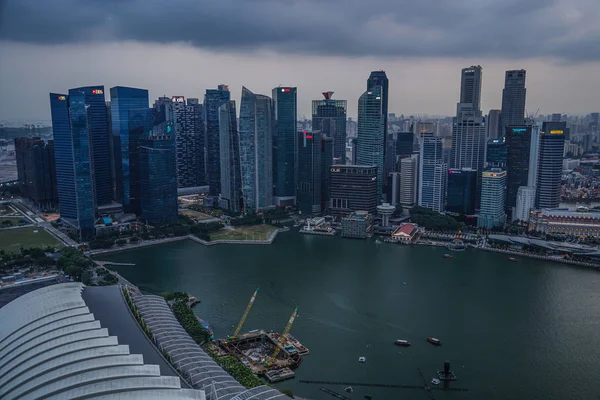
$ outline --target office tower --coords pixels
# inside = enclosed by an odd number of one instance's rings
[[[239,135],[237,127],[236,110],[236,106],[235,101],[231,100],[218,107],[219,119],[220,171],[221,177],[220,181],[221,189],[219,201],[219,206],[232,212],[237,213],[241,211],[241,173],[240,168]]]
[[[352,138],[351,140],[352,152],[352,156],[351,163],[352,165],[356,165],[358,156],[358,139],[356,138]]]
[[[507,127],[515,125],[523,125],[525,116],[526,90],[525,86],[526,76],[526,71],[522,69],[520,70],[510,70],[505,72],[505,85],[502,94],[502,108],[500,116],[501,128],[501,135],[505,135]],[[510,177],[510,172],[507,173]]]
[[[541,124],[533,124],[531,130],[531,140],[529,158],[529,170],[528,175],[527,186],[537,188],[537,184],[539,165],[539,150],[541,134]]]
[[[389,176],[391,189],[391,193],[390,204],[395,207],[397,205],[398,205],[400,200],[401,178],[400,172],[391,172]]]
[[[506,223],[505,205],[504,203],[506,195],[506,180],[507,172],[499,168],[493,168],[482,172],[482,178],[481,207],[478,218],[478,226],[489,229],[502,226]]]
[[[333,163],[334,143],[334,139],[321,134],[321,211],[323,212],[330,208],[330,168]]]
[[[592,113],[590,113],[590,119],[588,125],[588,129],[592,132],[598,132],[600,125],[600,113],[596,112]]]
[[[321,169],[322,161],[321,136],[320,132],[312,132],[303,131],[297,133],[298,147],[298,187],[297,196],[298,208],[301,213],[306,215],[317,214],[321,212],[321,191],[322,187],[321,183],[322,175]]]
[[[400,160],[401,165],[400,170],[400,188],[399,201],[402,207],[409,209],[413,207],[417,204],[418,193],[419,187],[418,183],[419,171],[419,154],[413,154]]]
[[[245,213],[253,213],[273,206],[273,128],[272,101],[270,97],[254,93],[242,86],[239,121],[239,141],[241,181]]]
[[[562,118],[562,114],[560,113],[552,113],[550,118],[550,122],[561,122]]]
[[[487,141],[486,160],[486,166],[490,168],[493,167],[497,167],[504,168],[506,164],[507,160],[507,151],[506,138],[505,136],[495,139],[490,139]]]
[[[128,113],[128,135],[129,149],[127,152],[129,156],[127,168],[123,167],[123,205],[126,212],[134,213],[139,216],[141,212],[140,203],[140,152],[139,148],[141,139],[148,135],[153,126],[153,110],[150,108],[143,108],[139,109],[130,109]]]
[[[366,211],[373,215],[377,210],[377,166],[345,165],[338,164],[331,166],[329,171],[331,179],[331,214],[338,219],[356,211]]]
[[[437,212],[444,212],[446,183],[447,173],[447,166],[442,160],[442,137],[426,136],[422,140],[419,161],[419,195],[418,202],[419,206],[431,209]]]
[[[375,165],[378,169],[377,186],[378,184],[378,200],[380,199],[383,191],[384,171],[384,164],[385,156],[384,152],[385,136],[385,121],[383,105],[383,88],[380,86],[375,86],[363,93],[358,102],[358,139],[357,162],[360,165]]]
[[[176,142],[174,134],[174,124],[170,122],[162,122],[143,135],[139,140],[140,202],[141,217],[147,224],[158,226],[177,222],[178,214],[176,165]]]
[[[139,152],[135,147],[140,145],[137,142],[138,138],[129,139],[129,111],[135,109],[147,109],[149,105],[148,91],[144,89],[133,88],[129,87],[115,86],[110,89],[110,112],[112,148],[113,157],[112,158],[114,172],[115,198],[128,212],[130,207],[130,151]]]
[[[153,105],[153,124],[157,125],[163,122],[167,122],[167,109],[171,107],[172,102],[172,98],[167,97],[163,96],[158,98]]]
[[[386,154],[387,150],[386,145],[386,140],[388,136],[388,110],[389,88],[389,81],[384,70],[379,71],[372,71],[367,81],[367,92],[376,86],[380,86],[381,106],[381,111],[383,118],[383,135],[381,139],[382,145],[382,154],[383,164],[381,165],[370,162],[366,164],[369,165],[376,164],[380,170],[380,177],[378,177],[378,184],[382,189],[379,193],[379,200],[381,199],[381,195],[383,192],[383,187],[385,184],[385,179],[392,170],[387,170],[393,166],[386,162]],[[360,164],[365,164],[361,161],[359,161]]]
[[[205,95],[204,104],[204,108],[206,139],[206,169],[209,188],[209,195],[215,197],[221,194],[221,132],[220,107],[230,103],[230,93],[227,85],[219,85],[217,89],[207,89]],[[229,118],[222,123],[228,122]]]
[[[522,223],[527,222],[529,219],[530,210],[534,208],[535,202],[535,188],[528,186],[523,186],[518,189],[516,205],[513,212],[512,217],[512,221],[519,221]]]
[[[487,140],[497,139],[503,136],[504,132],[500,132],[500,116],[501,110],[491,109],[488,114],[487,121]]]
[[[446,210],[455,213],[466,215],[473,215],[475,211],[477,171],[469,168],[465,168],[461,169],[448,169],[447,187]]]
[[[293,205],[296,201],[296,192],[298,184],[297,125],[297,89],[294,87],[277,87],[272,90],[273,112],[275,122],[273,140],[273,154],[274,164],[273,169],[274,201],[277,206],[286,206]]]
[[[55,167],[54,144],[51,139],[47,144],[39,137],[32,138],[14,138],[18,180],[21,190],[21,195],[30,200],[40,209],[45,211],[55,209],[58,203],[58,198],[56,186],[56,172]]]
[[[85,96],[76,93],[72,102],[69,95],[50,93],[50,100],[54,145],[54,150],[58,198],[61,221],[72,227],[77,233],[80,238],[87,239],[94,236],[95,202],[92,179],[91,150],[91,132],[86,127],[87,118]]]
[[[517,197],[517,193],[520,187],[524,186],[528,186],[531,148],[532,126],[528,125],[511,125],[506,127],[506,147],[507,161],[506,165],[507,179],[507,196],[505,205],[508,215],[512,215],[512,210],[516,205]]]
[[[345,163],[346,157],[345,153],[346,145],[346,134],[347,100],[332,100],[333,91],[322,92],[324,99],[312,101],[312,131],[320,131],[322,135],[332,138],[334,147],[333,152],[333,158],[340,159],[342,164]]]
[[[409,156],[413,154],[413,150],[414,134],[413,132],[396,132],[396,144],[395,155],[401,158]]]
[[[463,69],[461,73],[461,84],[460,103],[457,104],[457,112],[456,116],[453,120],[452,143],[450,167],[456,169],[467,168],[471,168],[476,170],[478,174],[476,202],[476,209],[480,198],[481,178],[485,160],[486,128],[485,121],[482,115],[480,107],[481,85],[482,70],[481,66],[473,66],[468,68]]]
[[[562,164],[565,138],[566,122],[544,122],[542,126],[542,131],[540,136],[537,186],[536,195],[536,208],[555,208],[559,206],[560,202],[560,184],[562,173]]]

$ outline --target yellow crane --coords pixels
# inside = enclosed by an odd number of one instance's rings
[[[265,363],[266,366],[271,366],[275,362],[278,355],[285,342],[285,337],[290,331],[293,323],[297,315],[298,311],[298,306],[296,308],[290,317],[284,329],[284,330],[280,336],[276,346],[275,350],[269,360],[268,359]]]
[[[238,324],[234,332],[231,336],[228,336],[228,339],[236,339],[249,313],[250,309],[251,309],[256,298],[259,290],[259,288],[257,288],[253,294],[243,314],[241,319]]]

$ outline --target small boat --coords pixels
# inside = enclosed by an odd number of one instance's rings
[[[375,242],[375,244],[381,244],[382,243],[378,238]]]
[[[511,262],[519,262],[519,261],[518,259],[513,257],[509,257],[508,261],[509,260]]]
[[[407,283],[406,282],[402,282],[403,285],[407,285]]]
[[[431,381],[431,383],[435,385],[439,385],[441,381],[439,379],[435,378],[434,377]]]
[[[353,388],[350,386],[346,387],[344,390],[346,391],[344,392],[351,393],[353,392]]]
[[[439,339],[432,337],[428,337],[427,340],[430,343],[436,345],[441,345],[441,341]]]
[[[446,253],[443,257],[446,258],[452,258],[454,257],[450,254]]]
[[[366,361],[366,357],[362,356],[360,357],[359,357],[358,361],[362,363],[365,363]]]
[[[407,340],[401,339],[397,339],[395,342],[396,345],[403,346],[410,346],[410,342]]]

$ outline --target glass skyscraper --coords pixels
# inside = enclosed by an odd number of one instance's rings
[[[544,122],[542,126],[542,130],[539,142],[539,153],[536,198],[536,207],[541,208],[555,208],[559,207],[560,201],[560,184],[562,173],[563,158],[566,127],[566,122]]]
[[[148,135],[153,126],[153,111],[150,107],[140,109],[130,109],[128,113],[128,132],[129,150],[128,173],[124,181],[124,192],[127,196],[123,197],[127,200],[124,205],[126,211],[140,215],[141,210],[140,207],[140,150],[139,148],[141,139]]]
[[[206,130],[206,152],[207,156],[206,163],[206,167],[210,196],[219,196],[221,193],[221,117],[220,107],[230,103],[230,93],[227,85],[219,85],[217,89],[207,89],[204,101],[204,118]]]
[[[273,110],[273,114],[275,121],[273,139],[273,169],[274,201],[277,206],[285,206],[294,204],[296,200],[296,192],[298,184],[297,133],[297,89],[294,87],[277,87],[272,90]]]
[[[17,166],[18,178],[22,196],[28,198],[42,210],[51,210],[55,208],[57,204],[56,177],[55,159],[54,152],[54,145],[52,139],[46,143],[40,138],[24,138],[15,138],[15,153]]]
[[[455,213],[467,215],[472,215],[475,211],[475,204],[477,173],[474,169],[465,168],[463,169],[448,169],[446,205],[446,210]]]
[[[500,117],[501,135],[508,135],[507,128],[514,125],[523,125],[525,115],[526,93],[525,83],[526,77],[526,71],[522,69],[520,70],[510,70],[505,72],[505,85],[502,94],[502,107]],[[507,170],[508,178],[510,180],[510,172]],[[516,192],[515,197],[516,200]]]
[[[478,218],[478,227],[490,229],[494,227],[500,227],[504,225],[506,221],[505,207],[506,189],[506,182],[507,172],[499,168],[493,168],[482,172],[481,208]]]
[[[175,157],[176,148],[174,132],[174,124],[170,122],[163,122],[152,129],[140,139],[139,153],[140,173],[140,200],[141,218],[150,225],[159,226],[176,222],[178,217],[177,188],[176,166]]]
[[[494,139],[489,139],[487,143],[486,160],[486,167],[496,167],[505,168],[507,161],[507,153],[506,138],[504,137]]]
[[[357,164],[362,165],[374,165],[378,167],[377,186],[377,197],[380,201],[383,190],[385,153],[384,155],[385,141],[385,121],[383,105],[383,88],[380,86],[375,86],[363,93],[358,102],[358,137]]]
[[[322,161],[321,136],[320,132],[312,132],[302,131],[297,133],[298,147],[298,171],[299,181],[297,198],[299,211],[304,215],[319,214],[321,211],[322,169]]]
[[[324,100],[312,100],[312,131],[321,131],[321,134],[333,139],[333,158],[337,159],[340,164],[346,164],[346,132],[347,104],[347,100],[334,100],[331,98],[334,92],[331,91],[327,92],[323,92]]]
[[[382,147],[383,164],[381,165],[373,163],[366,163],[366,165],[377,165],[380,170],[378,177],[378,188],[381,187],[381,190],[378,189],[378,201],[381,201],[381,196],[387,175],[392,171],[387,169],[393,166],[385,162],[387,149],[386,142],[388,135],[388,108],[389,86],[389,81],[386,74],[382,69],[378,71],[372,71],[367,81],[367,92],[378,86],[380,87],[379,91],[381,99],[381,113],[383,117],[383,135],[381,139]]]
[[[220,177],[220,189],[219,206],[230,211],[237,213],[241,211],[241,173],[240,168],[239,135],[237,127],[236,110],[236,102],[231,100],[221,105],[218,110],[219,120],[219,131]]]
[[[334,145],[334,139],[321,134],[321,211],[324,211],[330,208],[330,199],[331,195],[330,186],[330,168],[333,163]]]
[[[272,99],[267,96],[254,93],[242,86],[239,121],[239,142],[241,181],[245,213],[253,213],[273,206],[273,146],[272,142],[273,132]]]
[[[61,220],[76,229],[80,237],[86,239],[94,236],[95,205],[92,178],[92,171],[90,155],[91,140],[87,125],[85,94],[76,93],[71,99],[70,95],[50,93],[50,101],[53,131],[57,190]]]
[[[511,125],[506,127],[506,147],[507,161],[506,165],[507,179],[507,196],[505,205],[509,215],[512,215],[512,210],[516,205],[518,191],[520,186],[528,186],[530,162],[530,154],[532,138],[532,125]],[[562,152],[560,159],[562,168]]]
[[[115,191],[116,200],[121,203],[128,212],[130,205],[130,151],[138,152],[137,145],[137,138],[130,139],[129,135],[130,125],[129,111],[133,109],[141,109],[149,107],[148,91],[144,89],[117,86],[110,88],[110,113],[112,132]]]
[[[442,144],[442,137],[435,137],[430,134],[422,137],[419,161],[419,193],[418,204],[422,207],[428,208],[434,211],[440,212],[444,211],[447,174],[447,164],[443,163]]]

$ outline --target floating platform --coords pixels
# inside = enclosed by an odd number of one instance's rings
[[[329,231],[319,230],[313,229],[315,230],[308,230],[303,228],[299,230],[299,233],[306,234],[314,235],[329,236],[335,236],[338,232],[334,230]]]
[[[456,381],[457,379],[456,375],[452,372],[448,372],[447,374],[443,371],[437,371],[437,375],[439,380],[444,381]]]
[[[272,370],[271,370],[265,373],[265,377],[268,381],[270,383],[274,383],[289,379],[293,379],[295,377],[295,373],[289,368],[282,368],[284,369]]]

